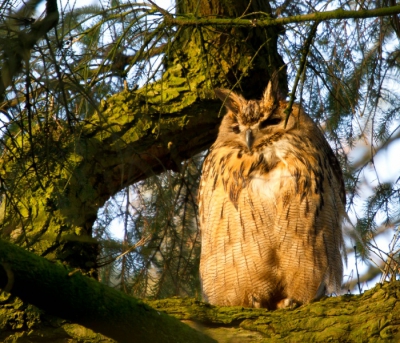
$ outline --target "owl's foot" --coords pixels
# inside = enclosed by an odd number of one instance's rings
[[[279,309],[293,309],[299,306],[299,303],[298,303],[294,300],[290,298],[286,298],[281,300],[276,304],[276,308]]]

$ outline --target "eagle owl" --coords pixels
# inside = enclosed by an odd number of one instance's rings
[[[294,105],[285,127],[285,109],[287,105],[269,83],[261,100],[246,100],[241,96],[227,90],[216,90],[216,95],[224,102],[227,112],[222,121],[217,138],[204,162],[199,193],[199,209],[201,236],[200,274],[203,298],[211,304],[229,306],[265,307],[272,309],[290,306],[294,303],[305,303],[329,293],[337,292],[341,286],[343,267],[342,261],[343,241],[341,226],[345,211],[345,194],[342,174],[338,161],[319,128],[299,106]]]

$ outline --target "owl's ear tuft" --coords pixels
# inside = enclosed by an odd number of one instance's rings
[[[215,91],[216,96],[221,100],[227,109],[231,111],[235,114],[239,114],[238,113],[241,107],[241,104],[245,101],[243,98],[232,91],[227,89],[223,89],[217,88]]]
[[[274,86],[270,80],[264,92],[262,100],[263,107],[266,109],[270,109],[274,108],[278,101],[278,95]]]
[[[279,84],[277,79],[276,77],[269,81],[269,82],[264,92],[262,100],[263,107],[267,110],[271,110],[283,100],[284,100],[282,95],[279,89]]]

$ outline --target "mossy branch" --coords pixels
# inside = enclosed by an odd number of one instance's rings
[[[238,339],[242,342],[252,342],[259,339],[265,342],[355,342],[361,341],[388,342],[398,342],[400,338],[400,285],[399,281],[379,285],[361,296],[348,295],[329,298],[291,310],[269,311],[265,309],[256,309],[237,307],[223,307],[213,306],[194,299],[168,299],[143,302],[101,284],[76,272],[71,274],[62,264],[55,264],[10,243],[0,240],[0,287],[51,314],[70,320],[114,339],[119,342],[215,342],[214,340],[178,321],[183,320],[197,329],[221,342],[226,342],[234,338]],[[172,318],[164,313],[177,317]]]
[[[170,16],[165,16],[165,22],[171,25],[182,26],[242,26],[265,27],[277,26],[295,23],[314,21],[320,21],[350,19],[363,19],[367,18],[388,16],[395,15],[400,13],[400,5],[395,6],[366,10],[346,10],[340,9],[322,12],[318,12],[302,15],[297,15],[280,18],[252,19],[240,19],[242,18],[230,19],[204,18],[197,18],[180,16],[173,18]]]
[[[139,300],[126,295],[78,273],[70,273],[63,265],[51,263],[45,259],[5,241],[0,239],[0,288],[8,290],[12,294],[31,304],[35,305],[50,314],[70,320],[116,340],[121,343],[126,342],[180,342],[184,343],[189,342],[213,342],[215,341],[184,324],[174,318],[153,309]]]
[[[147,302],[153,307],[172,315],[181,320],[187,321],[212,337],[222,342],[238,341],[243,342],[383,342],[400,342],[400,303],[399,299],[400,289],[400,281],[376,285],[377,286],[361,295],[347,295],[325,298],[320,301],[299,307],[293,310],[283,310],[269,311],[265,309],[260,309],[236,307],[224,307],[212,306],[193,299],[166,299]]]

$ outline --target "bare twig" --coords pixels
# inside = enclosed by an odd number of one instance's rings
[[[360,278],[358,270],[357,257],[357,248],[358,247],[354,246],[355,258],[355,263],[357,278],[357,283],[359,291],[359,294],[363,293],[362,292],[360,284]]]

